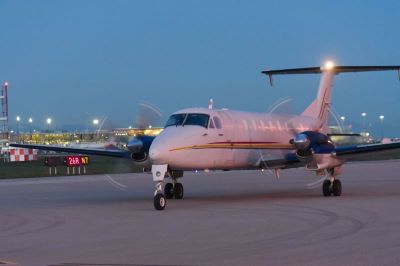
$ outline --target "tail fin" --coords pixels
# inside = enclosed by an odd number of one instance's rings
[[[327,121],[328,123],[328,115],[332,89],[333,85],[333,79],[335,75],[344,72],[355,72],[374,71],[397,70],[399,74],[399,80],[400,78],[400,66],[334,66],[333,62],[328,62],[322,67],[317,67],[275,70],[265,71],[261,73],[268,75],[272,85],[272,76],[278,74],[315,74],[322,73],[321,77],[317,97],[303,112],[301,115],[313,118],[317,121],[319,126],[317,128],[322,132],[326,132],[328,128]]]
[[[331,95],[333,84],[334,73],[329,71],[323,72],[321,78],[318,90],[317,98],[305,109],[301,115],[310,117],[314,118],[317,122],[319,131],[327,133],[328,127],[328,118],[329,106],[331,103]]]

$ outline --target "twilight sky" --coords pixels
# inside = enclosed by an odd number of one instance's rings
[[[134,122],[137,103],[143,100],[151,102],[160,108],[166,116],[175,110],[187,107],[207,106],[210,96],[214,99],[215,106],[262,112],[279,99],[288,96],[294,98],[294,111],[299,112],[307,106],[315,96],[319,79],[318,75],[274,77],[275,86],[271,88],[260,71],[267,69],[318,66],[329,58],[342,65],[400,65],[400,0],[374,1],[171,1],[76,1],[22,1],[2,0],[0,4],[0,81],[10,81],[10,119],[13,125],[17,115],[21,116],[23,123],[32,115],[35,127],[44,128],[46,116],[52,117],[58,129],[68,125],[88,125],[93,118],[109,117],[115,126],[126,127]],[[379,125],[378,115],[385,114],[384,127],[385,135],[400,136],[400,83],[396,72],[342,74],[336,77],[333,95],[333,106],[340,115],[346,116],[346,122],[356,127],[361,125],[361,113],[366,111],[368,124],[376,129]]]

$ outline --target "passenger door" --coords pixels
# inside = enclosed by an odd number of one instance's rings
[[[234,139],[233,121],[229,115],[224,111],[222,111],[217,114],[213,116],[218,141],[221,145],[222,149],[219,149],[219,155],[214,164],[224,167],[229,168],[233,166],[234,160],[233,161],[234,155],[234,149],[229,148],[229,147]]]

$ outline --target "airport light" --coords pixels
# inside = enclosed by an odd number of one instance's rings
[[[366,131],[366,118],[367,114],[364,112],[362,113],[361,114],[361,115],[363,119],[363,128],[362,132],[365,134],[363,134],[364,136],[365,139]]]
[[[380,115],[379,117],[380,121],[381,133],[381,140],[383,140],[384,133],[383,132],[383,121],[385,117],[383,116],[385,115]]]
[[[46,121],[47,125],[47,129],[48,133],[50,130],[50,126],[52,123],[52,119],[51,118],[47,118]]]
[[[96,134],[95,143],[97,143],[99,136],[98,137],[99,129],[99,119],[96,118],[92,120],[92,124],[94,125]]]
[[[32,131],[31,126],[33,122],[33,121],[32,117],[30,117],[28,118],[29,126],[30,137],[32,140]]]
[[[19,142],[20,140],[20,131],[19,133],[20,129],[20,120],[21,120],[20,116],[18,116],[16,117],[17,125],[17,138]]]
[[[341,129],[343,133],[344,129],[343,129],[345,126],[345,121],[346,117],[345,116],[341,116],[340,119],[342,122],[342,129]]]

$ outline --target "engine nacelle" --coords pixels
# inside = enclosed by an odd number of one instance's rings
[[[155,137],[153,136],[137,136],[128,143],[127,147],[131,153],[131,159],[136,163],[140,165],[147,165],[150,163],[149,156],[149,151],[151,144],[153,141]]]
[[[135,153],[131,153],[131,159],[136,162],[143,162],[147,160],[148,158],[148,152],[142,151],[143,152]]]
[[[327,135],[318,132],[312,131],[305,131],[296,135],[290,142],[292,144],[296,147],[296,154],[299,159],[305,159],[313,157],[314,154],[330,154],[334,150],[335,146],[334,144]]]

